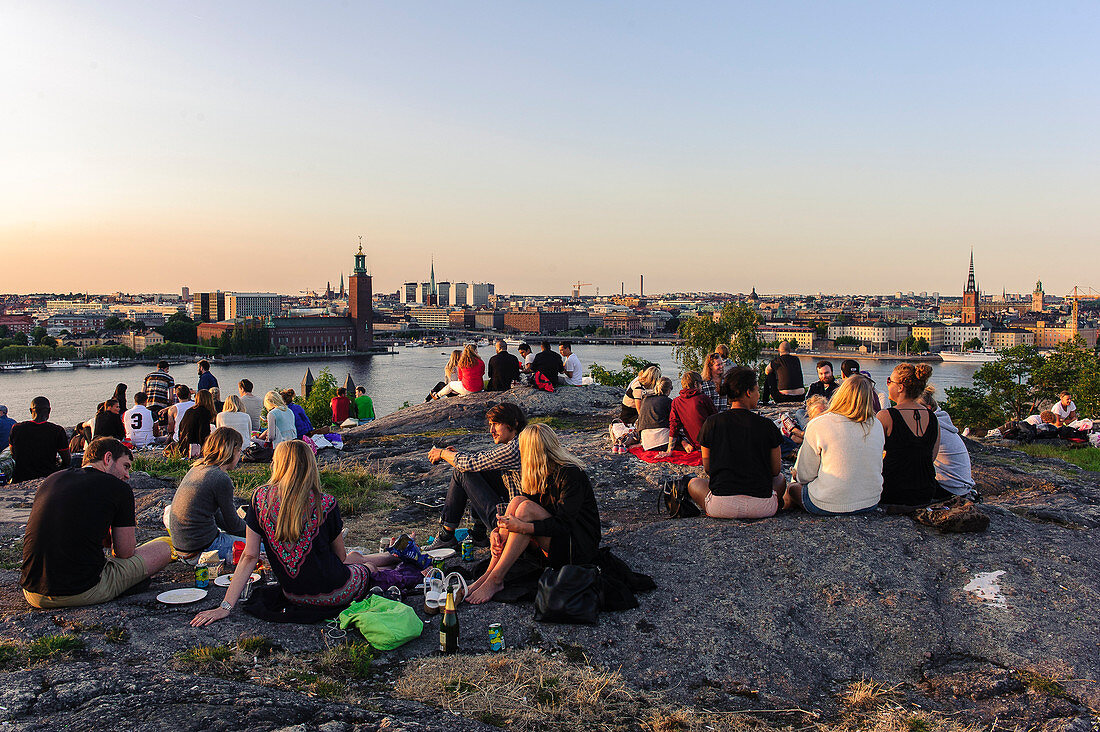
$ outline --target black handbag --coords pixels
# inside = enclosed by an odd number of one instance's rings
[[[547,568],[539,579],[535,603],[535,620],[545,622],[580,624],[596,624],[598,620],[599,598],[599,570],[596,566],[568,564],[557,569]]]
[[[686,487],[693,476],[686,475],[679,478],[664,481],[658,494],[658,513],[664,513],[673,518],[690,518],[702,514],[699,508],[691,499]]]

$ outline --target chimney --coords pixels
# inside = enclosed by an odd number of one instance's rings
[[[644,274],[640,276],[640,284],[639,297],[643,297],[644,295]]]

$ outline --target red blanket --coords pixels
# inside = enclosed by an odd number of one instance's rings
[[[687,466],[701,466],[701,450],[696,450],[691,452],[673,451],[667,458],[661,455],[662,451],[658,450],[645,451],[640,444],[629,448],[629,452],[639,459],[649,463],[668,463]]]

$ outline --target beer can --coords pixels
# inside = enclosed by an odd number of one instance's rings
[[[494,623],[489,625],[488,631],[489,635],[489,642],[491,651],[498,652],[505,650],[505,642],[501,623]]]
[[[474,558],[474,546],[472,538],[468,536],[460,543],[461,553],[461,559],[464,561],[472,561]]]
[[[210,586],[210,570],[208,566],[200,564],[201,565],[196,566],[195,575],[195,587],[204,589]]]
[[[445,563],[443,558],[432,558],[432,566],[440,571],[444,570]]]

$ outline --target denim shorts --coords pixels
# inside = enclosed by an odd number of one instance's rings
[[[813,515],[828,516],[834,516],[857,515],[872,512],[878,508],[877,504],[869,507],[847,512],[833,512],[822,509],[812,503],[809,495],[808,484],[803,484],[801,488],[801,497],[804,510],[808,513]]]

